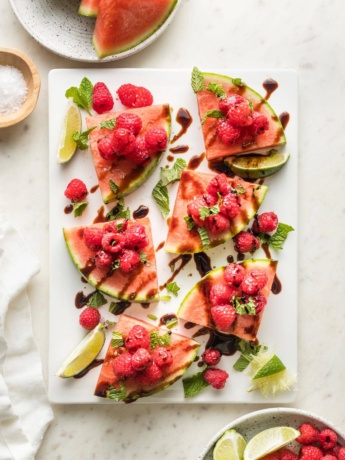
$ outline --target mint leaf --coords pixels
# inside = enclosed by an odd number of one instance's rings
[[[115,194],[117,193],[119,186],[111,179],[109,179],[109,184],[111,191]]]
[[[241,354],[239,358],[237,360],[233,365],[233,369],[237,371],[242,372],[247,368],[251,361],[252,360],[248,357],[242,354]]]
[[[165,185],[168,185],[179,180],[180,180],[181,174],[184,168],[185,168],[187,164],[185,160],[181,158],[178,158],[171,169],[168,169],[161,167],[161,175],[164,179]]]
[[[95,291],[88,301],[87,304],[89,307],[97,308],[107,303],[107,301],[106,299],[101,292],[97,291]]]
[[[152,314],[147,314],[147,317],[152,320],[155,321],[157,321],[158,317]]]
[[[203,220],[207,217],[212,216],[210,215],[215,215],[219,213],[219,209],[218,206],[212,206],[210,207],[200,207],[199,209],[199,213],[201,220]]]
[[[160,210],[163,217],[164,219],[168,216],[170,211],[169,198],[167,187],[164,185],[162,180],[160,180],[156,185],[152,191],[152,195],[158,206]]]
[[[267,244],[271,247],[278,250],[279,249],[283,249],[283,245],[285,241],[287,238],[289,232],[294,231],[293,227],[283,223],[279,223],[276,232],[271,236],[267,239]]]
[[[222,86],[218,83],[210,82],[207,87],[206,89],[212,92],[215,96],[220,98],[223,99],[226,97],[226,93]]]
[[[77,143],[77,145],[78,149],[82,150],[86,150],[88,147],[88,140],[89,140],[88,136],[91,131],[95,129],[95,127],[93,127],[89,129],[80,133],[76,131],[72,135],[73,140]]]
[[[252,360],[254,356],[258,353],[263,346],[261,345],[256,345],[252,342],[245,341],[244,339],[240,339],[236,344],[236,348],[241,352],[241,354],[237,361],[234,363],[233,368],[238,371],[241,372],[246,369],[249,364]],[[264,346],[264,350],[268,348]]]
[[[174,327],[178,324],[178,322],[177,318],[173,318],[169,320],[165,323],[165,326],[169,329],[170,329]]]
[[[78,107],[83,108],[81,99],[79,93],[79,91],[77,87],[70,87],[67,91],[66,89],[65,96],[67,98],[72,98],[74,103],[78,106]]]
[[[232,78],[232,83],[237,86],[241,86],[239,87],[243,86],[242,79],[240,78],[234,78],[233,80]]]
[[[196,223],[194,221],[191,216],[188,215],[184,217],[184,219],[187,225],[187,227],[189,231],[195,228],[196,227]]]
[[[207,118],[214,118],[216,119],[225,118],[225,114],[220,110],[209,110],[204,115],[201,121],[201,124],[204,124]]]
[[[113,348],[120,347],[124,345],[123,337],[121,333],[122,332],[117,331],[113,331],[112,334],[111,345]]]
[[[160,336],[158,331],[153,331],[150,335],[150,348],[151,350],[157,347],[158,346],[170,346],[171,336],[170,338],[170,333],[165,333],[164,335]]]
[[[204,372],[206,369],[206,367],[199,372],[198,372],[182,380],[184,392],[184,397],[187,398],[193,397],[200,393],[202,391],[210,385],[204,380],[203,376]]]
[[[201,239],[202,245],[204,248],[208,246],[210,243],[209,234],[208,236],[207,230],[203,227],[199,227],[198,230],[199,235]]]
[[[237,314],[242,315],[247,314],[251,315],[255,315],[256,313],[256,306],[254,301],[252,297],[249,297],[249,299],[248,303],[243,303],[241,298],[235,297],[231,300],[231,302],[235,309]]]
[[[93,85],[89,79],[85,77],[84,77],[81,82],[79,88],[79,95],[82,102],[83,106],[88,112],[90,114],[89,110],[92,106],[92,101]]]
[[[180,288],[175,281],[173,282],[167,283],[166,286],[167,291],[172,293],[177,296],[180,289]]]
[[[88,202],[83,201],[74,203],[73,204],[74,217],[78,217],[82,215],[88,204]]]
[[[107,398],[112,399],[117,401],[121,401],[124,400],[127,394],[127,391],[125,386],[123,382],[121,380],[119,383],[120,389],[117,389],[111,385],[108,387]]]
[[[246,191],[242,184],[237,184],[237,187],[239,188],[233,188],[232,191],[238,195],[241,195],[246,193]]]
[[[129,208],[125,209],[124,204],[124,199],[120,198],[118,202],[106,215],[106,220],[110,221],[122,218],[128,220],[130,219],[130,210]]]
[[[118,269],[119,269],[120,265],[120,263],[119,259],[115,259],[112,264],[111,266],[111,270],[114,271]]]
[[[103,122],[101,122],[99,127],[101,128],[114,129],[116,125],[116,118],[112,118],[107,120],[106,120]]]
[[[150,264],[147,259],[147,256],[145,252],[141,251],[140,254],[140,261],[145,264],[145,265],[150,266]]]
[[[191,79],[191,85],[194,92],[195,93],[196,93],[204,89],[204,77],[202,73],[197,67],[193,67]]]

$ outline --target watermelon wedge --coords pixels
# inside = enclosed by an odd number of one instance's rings
[[[193,340],[173,332],[170,335],[170,343],[169,348],[173,358],[173,363],[166,367],[162,367],[162,376],[159,381],[151,385],[147,385],[140,383],[133,377],[127,378],[121,381],[122,387],[122,394],[120,399],[124,402],[132,402],[141,397],[149,396],[167,388],[182,376],[193,362],[196,356],[199,347],[199,343]],[[97,396],[111,398],[111,389],[121,390],[119,378],[114,374],[113,367],[114,362],[120,354],[126,351],[123,346],[113,347],[110,342],[99,376],[94,393]],[[135,326],[143,326],[149,334],[156,333],[161,336],[167,333],[167,330],[151,325],[139,319],[126,315],[122,314],[117,323],[114,330],[122,336],[123,340],[125,340],[130,330]]]
[[[185,218],[187,215],[187,206],[196,196],[204,194],[209,183],[215,175],[207,173],[198,172],[190,170],[184,170],[182,173],[176,198],[170,225],[165,245],[165,251],[172,253],[198,253],[219,245],[232,238],[246,226],[256,213],[264,199],[268,189],[267,186],[248,183],[239,178],[227,178],[228,183],[235,189],[242,190],[239,196],[240,204],[240,214],[231,220],[229,229],[220,233],[209,234],[209,244],[204,246],[199,234],[196,230],[189,230]]]
[[[78,11],[79,14],[85,16],[92,17],[96,17],[98,13],[99,0],[81,0]]]
[[[86,124],[88,129],[96,127],[89,135],[89,142],[101,193],[104,203],[108,203],[131,193],[146,181],[157,166],[162,157],[164,151],[159,151],[152,154],[150,162],[144,165],[136,165],[130,160],[123,157],[119,157],[115,160],[105,160],[100,156],[98,148],[98,141],[109,133],[111,129],[105,128],[100,128],[100,123],[113,118],[117,118],[123,111],[117,112],[110,112],[86,118]],[[144,136],[147,130],[153,126],[158,126],[165,129],[169,139],[170,135],[171,117],[169,104],[163,105],[154,105],[147,107],[126,110],[126,113],[131,112],[136,114],[142,119],[142,128],[138,135]],[[116,193],[111,185],[111,180],[115,183],[117,187]]]
[[[94,47],[99,58],[103,58],[107,56],[120,53],[133,48],[155,33],[164,23],[170,15],[177,4],[177,0],[153,0],[149,1],[145,0],[99,0],[98,13],[93,36],[93,41]]]
[[[152,240],[151,227],[149,219],[147,217],[140,219],[140,224],[144,226],[149,243],[143,250],[146,256],[147,263],[141,263],[128,273],[125,273],[119,269],[112,270],[96,268],[95,259],[96,251],[91,250],[84,242],[84,232],[86,227],[81,226],[69,228],[63,228],[63,232],[67,248],[72,260],[85,279],[92,285],[102,292],[116,298],[133,302],[153,302],[158,301],[159,297],[157,274],[154,246]],[[89,226],[90,227],[102,228],[108,223],[100,223]],[[136,221],[128,221],[128,227],[134,225]]]
[[[193,323],[213,329],[217,329],[214,322],[210,311],[213,306],[209,298],[210,290],[215,283],[224,281],[223,274],[226,267],[219,267],[206,275],[191,289],[182,302],[177,312],[177,317]],[[255,315],[243,314],[237,315],[234,322],[226,333],[231,334],[248,341],[255,341],[264,311],[263,309],[261,312]],[[268,278],[267,284],[260,292],[268,299],[274,279],[278,262],[268,259],[251,259],[239,263],[244,267],[246,272],[256,269],[264,270]]]
[[[286,140],[283,127],[278,117],[272,108],[264,98],[254,90],[241,81],[222,75],[210,73],[202,73],[204,80],[204,88],[196,93],[200,120],[202,121],[202,130],[206,152],[206,156],[208,160],[234,155],[245,154],[251,152],[268,153],[270,149],[286,143]],[[257,112],[266,117],[269,124],[268,129],[256,136],[250,136],[245,131],[237,140],[230,144],[224,143],[217,134],[216,129],[218,120],[205,115],[210,111],[219,111],[219,98],[210,90],[206,89],[211,84],[216,84],[221,85],[227,96],[236,95],[242,96],[249,101],[253,111]]]

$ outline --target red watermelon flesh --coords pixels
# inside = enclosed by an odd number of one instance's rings
[[[149,37],[165,22],[176,6],[177,0],[104,0],[100,0],[93,38],[93,42],[97,55],[101,58],[111,55],[120,53],[132,48],[145,40]]]
[[[110,112],[86,118],[86,122],[87,128],[96,127],[89,135],[89,142],[93,158],[95,168],[103,201],[107,203],[129,194],[138,188],[143,182],[147,180],[158,164],[163,155],[164,151],[160,151],[152,154],[150,162],[144,166],[132,164],[134,163],[124,157],[119,157],[115,160],[105,160],[100,156],[98,148],[98,141],[111,131],[107,128],[99,128],[100,123],[113,118],[117,118],[123,111],[117,112]],[[150,127],[155,126],[159,126],[165,129],[170,138],[170,125],[171,121],[170,108],[168,104],[162,105],[155,105],[143,108],[129,109],[125,111],[137,114],[142,119],[142,128],[138,135],[143,136]],[[110,179],[118,186],[117,193],[113,192],[110,185]]]
[[[198,172],[190,170],[183,170],[181,177],[165,246],[166,251],[172,253],[197,253],[219,245],[232,238],[244,228],[255,214],[259,208],[264,199],[268,189],[266,186],[254,184],[246,182],[239,178],[228,178],[228,182],[236,189],[246,190],[246,192],[240,195],[241,210],[239,215],[232,219],[230,229],[221,233],[209,234],[210,244],[207,248],[203,246],[199,235],[196,230],[189,231],[184,217],[187,216],[187,205],[194,197],[205,193],[206,188],[210,181],[215,175],[207,173]]]
[[[81,15],[91,17],[96,17],[98,13],[99,0],[81,0],[78,12]]]
[[[218,282],[224,281],[223,274],[225,267],[219,267],[206,275],[191,289],[182,302],[177,313],[178,317],[190,322],[213,329],[217,329],[211,315],[210,309],[213,306],[209,298],[210,291],[213,285]],[[256,315],[237,315],[236,320],[226,332],[248,341],[255,340],[265,309]],[[244,267],[246,272],[254,269],[260,269],[264,271],[268,277],[268,282],[261,292],[267,299],[270,293],[274,279],[278,262],[267,259],[253,259],[240,262]]]
[[[286,143],[284,131],[281,123],[278,117],[266,100],[255,91],[243,83],[241,86],[234,84],[234,80],[229,77],[221,75],[209,73],[203,73],[204,79],[204,87],[206,88],[211,82],[220,84],[228,96],[237,94],[243,96],[251,102],[254,111],[258,112],[267,117],[269,124],[269,129],[254,137],[241,137],[234,143],[229,145],[221,141],[216,132],[217,121],[215,118],[207,117],[202,125],[202,130],[206,152],[207,159],[211,160],[232,155],[237,155],[255,152],[268,153],[270,149]],[[196,93],[200,120],[202,120],[208,111],[219,110],[219,100],[212,91],[204,89]]]
[[[199,347],[199,343],[193,340],[173,332],[170,334],[170,350],[173,356],[173,363],[168,367],[162,368],[163,374],[163,378],[158,382],[152,385],[141,385],[133,378],[129,378],[123,381],[126,389],[126,395],[123,402],[131,402],[141,397],[149,396],[165,389],[171,385],[182,376],[193,362]],[[110,343],[104,360],[96,386],[94,394],[101,397],[108,397],[110,386],[119,389],[119,381],[112,369],[112,365],[116,357],[117,352],[123,347],[113,347]],[[122,314],[117,323],[114,330],[120,332],[124,340],[133,326],[139,325],[145,328],[149,334],[153,332],[158,332],[160,336],[166,333],[167,330],[157,327],[139,319],[123,314]]]
[[[151,228],[149,219],[145,217],[138,222],[145,227],[146,234],[149,239],[149,244],[142,250],[145,252],[148,264],[142,263],[129,273],[124,273],[119,269],[112,271],[108,271],[104,269],[100,269],[95,266],[94,259],[96,252],[88,248],[85,244],[83,238],[84,230],[83,226],[63,229],[64,236],[68,251],[74,263],[85,279],[92,285],[102,292],[116,298],[133,302],[153,302],[158,301],[159,297],[157,273],[154,247],[152,240]],[[91,224],[91,227],[103,227],[106,223]],[[134,225],[136,221],[129,221],[128,226]]]

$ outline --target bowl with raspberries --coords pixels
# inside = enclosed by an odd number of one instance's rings
[[[295,408],[268,408],[247,414],[229,423],[212,437],[198,458],[198,460],[219,460],[224,458],[243,460],[254,460],[258,459],[267,460],[345,460],[345,434],[331,422],[311,412]],[[285,441],[277,439],[279,432],[288,433]],[[272,432],[273,438],[269,436]]]

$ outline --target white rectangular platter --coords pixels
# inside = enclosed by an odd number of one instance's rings
[[[121,84],[130,83],[148,88],[153,94],[155,104],[169,103],[172,109],[172,139],[181,129],[175,118],[179,108],[186,108],[194,120],[184,135],[169,147],[159,166],[174,165],[168,161],[169,148],[182,144],[190,147],[186,153],[174,155],[174,159],[183,158],[188,162],[192,157],[202,155],[204,148],[195,95],[190,86],[191,70],[121,69],[64,69],[50,71],[49,80],[50,230],[50,251],[49,398],[54,403],[73,403],[118,404],[93,395],[100,368],[94,368],[82,378],[62,379],[54,376],[61,364],[86,334],[78,322],[80,310],[75,307],[75,296],[81,291],[86,295],[94,291],[94,287],[83,282],[69,255],[63,238],[62,227],[68,227],[91,224],[99,213],[104,214],[113,207],[114,203],[103,205],[99,189],[88,195],[88,205],[82,216],[77,218],[63,211],[69,203],[63,193],[69,181],[75,178],[83,179],[89,191],[98,185],[90,150],[78,151],[68,164],[61,166],[56,161],[60,133],[67,106],[65,91],[72,86],[78,87],[83,77],[89,78],[93,84],[99,81],[106,83],[113,95]],[[290,119],[286,129],[287,144],[282,149],[292,154],[286,166],[277,174],[265,179],[264,184],[270,187],[260,211],[275,211],[281,222],[291,225],[296,230],[290,233],[282,251],[271,250],[272,258],[279,260],[277,275],[283,287],[279,295],[270,295],[258,336],[259,341],[273,349],[291,372],[297,375],[297,349],[298,265],[297,255],[298,229],[297,225],[298,147],[298,92],[297,73],[292,70],[282,70],[200,69],[241,79],[249,86],[264,96],[263,82],[268,78],[273,78],[278,84],[278,88],[271,94],[269,102],[277,114],[288,112]],[[251,382],[246,372],[240,373],[231,369],[238,356],[237,352],[234,356],[224,356],[219,366],[227,371],[230,376],[224,389],[218,390],[208,387],[196,397],[185,399],[181,379],[166,390],[149,397],[140,399],[135,403],[289,403],[295,399],[296,390],[280,394],[273,399],[263,397],[258,391],[247,392]],[[170,301],[161,301],[146,308],[139,304],[133,304],[126,310],[126,314],[139,317],[154,324],[159,323],[148,318],[148,313],[160,318],[166,314],[175,313],[185,295],[200,278],[193,258],[174,279],[181,288],[176,298],[173,294]],[[125,204],[133,212],[141,205],[148,206],[153,232],[154,247],[158,248],[165,239],[168,228],[151,196],[152,189],[159,180],[160,171],[158,167],[149,179],[135,192],[125,198]],[[168,264],[175,256],[161,249],[156,251],[159,287],[171,277],[171,270]],[[232,255],[236,261],[236,254],[231,241],[208,252],[213,267],[227,264],[227,256]],[[107,298],[108,303],[100,308],[104,320],[116,321],[117,317],[108,311],[110,303],[113,299]],[[187,330],[182,320],[172,331],[191,336],[196,332],[195,328]],[[172,211],[178,184],[169,185],[170,207]],[[201,344],[198,356],[202,355],[208,335],[196,338]],[[197,170],[211,172],[205,158]],[[185,375],[190,375],[200,370],[196,361]],[[105,356],[110,336],[108,331],[107,341],[99,357]],[[124,109],[119,100],[115,100],[114,110]],[[261,249],[255,253],[255,257],[266,257]],[[86,112],[82,110],[84,130]]]

